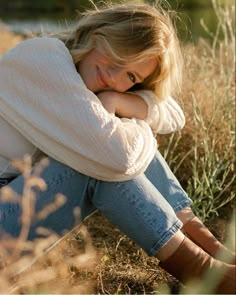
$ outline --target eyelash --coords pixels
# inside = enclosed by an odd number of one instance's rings
[[[129,78],[131,81],[131,82],[135,84],[136,83],[136,79],[135,75],[129,72],[127,73]]]

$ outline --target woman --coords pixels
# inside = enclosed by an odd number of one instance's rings
[[[46,191],[37,193],[36,212],[53,200],[53,196],[58,192],[67,196],[67,202],[59,209],[43,220],[34,220],[30,228],[29,239],[37,237],[36,228],[42,225],[60,234],[74,226],[73,208],[80,207],[81,220],[98,209],[150,255],[155,255],[161,262],[162,267],[183,282],[193,277],[200,277],[209,269],[220,269],[225,273],[215,292],[224,293],[235,293],[235,266],[221,262],[213,258],[220,249],[234,255],[214,238],[190,209],[191,202],[164,160],[156,149],[155,133],[170,133],[184,126],[184,117],[181,109],[171,96],[180,84],[182,61],[178,39],[167,13],[147,5],[121,5],[89,12],[80,20],[76,29],[56,38],[37,38],[25,41],[4,55],[0,61],[0,99],[1,137],[6,136],[0,145],[3,172],[1,176],[3,184],[8,183],[18,193],[22,192],[23,178],[10,168],[9,160],[27,153],[34,155],[36,148],[49,156],[50,164],[41,174],[48,186]],[[2,230],[15,236],[19,235],[21,225],[17,222],[21,212],[20,206],[8,203],[0,203]],[[184,232],[197,243],[192,242]]]

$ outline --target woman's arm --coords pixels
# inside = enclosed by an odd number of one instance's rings
[[[139,90],[134,92],[137,95],[141,97],[145,101],[148,106],[148,112],[147,117],[145,120],[151,128],[154,134],[166,134],[174,132],[183,128],[185,124],[185,117],[183,111],[180,106],[172,97],[167,97],[164,101],[159,101],[153,91],[147,90]]]
[[[88,90],[77,72],[70,54],[64,43],[57,39],[49,38],[36,38],[23,42],[0,58],[0,115],[11,124],[25,137],[37,147],[50,156],[85,174],[101,180],[112,181],[120,181],[132,178],[144,172],[156,153],[156,141],[149,126],[143,120],[131,119],[121,119],[108,114],[95,94]]]
[[[182,110],[175,100],[170,97],[163,101],[159,102],[156,96],[152,91],[144,90],[140,90],[133,93],[120,93],[113,91],[103,91],[97,95],[104,107],[108,112],[116,115],[120,117],[131,118],[135,118],[145,120],[149,124],[152,129],[154,134],[165,134],[177,131],[177,130],[182,129],[185,123],[185,119],[184,114]]]
[[[136,94],[126,93],[121,93],[113,91],[104,91],[102,92],[101,92],[97,95],[99,99],[102,103],[104,107],[109,113],[119,116],[117,117],[142,119],[142,120],[146,119],[148,112],[148,107],[147,103],[143,100],[144,99]]]

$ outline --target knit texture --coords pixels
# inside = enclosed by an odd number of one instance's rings
[[[161,101],[162,102],[158,101],[156,95],[152,91],[144,90],[135,91],[135,93],[140,96],[144,99],[148,106],[148,113],[147,117],[145,121],[149,124],[154,134],[166,134],[171,133],[183,128],[185,124],[185,117],[182,110],[175,100],[171,97],[169,97],[165,100]]]
[[[134,119],[121,119],[111,115],[105,110],[96,95],[87,89],[85,84],[76,70],[70,53],[63,42],[55,38],[42,37],[24,41],[0,58],[0,116],[17,129],[24,137],[41,150],[48,155],[82,173],[101,180],[110,181],[121,181],[130,179],[144,172],[154,156],[157,146],[152,130],[148,124],[148,117],[146,121]],[[178,126],[183,125],[179,122]]]

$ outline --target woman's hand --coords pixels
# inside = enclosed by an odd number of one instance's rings
[[[103,106],[109,113],[114,114],[120,117],[130,118],[145,119],[146,119],[148,111],[148,107],[145,101],[139,96],[135,94],[129,93],[123,93],[112,91],[104,91],[97,94],[97,95],[100,101],[102,102]]]

